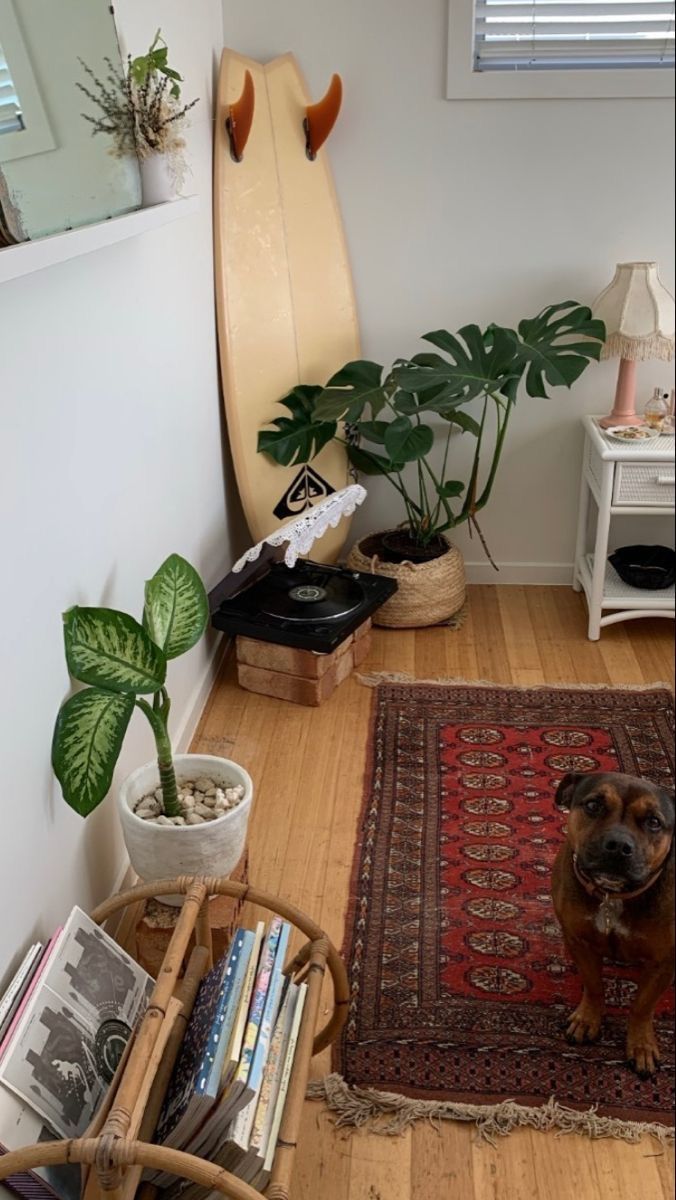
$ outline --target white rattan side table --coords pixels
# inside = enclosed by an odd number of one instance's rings
[[[654,591],[631,587],[622,580],[607,559],[611,518],[616,515],[653,516],[673,514],[675,500],[674,437],[656,437],[648,441],[629,443],[611,440],[598,425],[598,417],[583,417],[585,436],[573,581],[575,591],[584,590],[589,610],[588,638],[597,641],[603,626],[625,620],[649,616],[675,619],[675,587]],[[591,502],[595,501],[596,517],[593,549],[588,547],[588,530]]]

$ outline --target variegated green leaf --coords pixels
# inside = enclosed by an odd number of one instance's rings
[[[115,692],[139,694],[156,692],[164,683],[166,676],[166,659],[161,650],[134,618],[118,610],[75,606],[64,614],[64,634],[67,664],[71,674],[80,681]]]
[[[200,577],[193,567],[181,556],[174,554],[167,558],[150,581],[145,584],[145,603],[143,619],[143,626],[153,640],[163,651],[167,659],[172,659],[192,648],[204,633],[208,620],[209,611],[206,591]]]
[[[110,788],[114,770],[135,703],[133,695],[124,695],[88,688],[76,694],[65,703],[58,714],[52,742],[52,764],[67,803],[82,816],[87,816],[103,799]]]

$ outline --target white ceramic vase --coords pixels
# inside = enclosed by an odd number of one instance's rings
[[[159,774],[156,760],[148,763],[134,771],[122,784],[118,797],[118,806],[123,835],[132,867],[144,882],[176,877],[180,875],[227,876],[235,867],[245,848],[248,822],[253,796],[253,785],[249,774],[234,761],[210,755],[188,754],[173,757],[177,782],[194,781],[203,776],[213,779],[217,786],[244,785],[244,796],[238,805],[216,820],[193,826],[165,826],[141,819],[133,810],[138,801],[159,786]],[[181,896],[162,896],[162,902],[178,906],[182,901]]]
[[[164,154],[153,154],[140,161],[140,169],[143,206],[147,207],[173,200],[177,197],[176,179],[169,158]]]

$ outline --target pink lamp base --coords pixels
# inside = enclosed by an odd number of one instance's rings
[[[635,424],[641,420],[635,412],[636,378],[636,362],[622,358],[620,363],[613,411],[599,422],[600,426],[605,429],[615,426],[626,426]]]

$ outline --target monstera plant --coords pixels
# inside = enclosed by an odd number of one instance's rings
[[[373,361],[348,362],[324,385],[297,386],[279,401],[290,415],[277,417],[258,437],[258,449],[282,465],[309,462],[332,438],[343,442],[354,469],[367,475],[385,477],[399,495],[405,516],[404,529],[389,546],[399,558],[441,555],[449,548],[443,534],[467,521],[477,532],[487,550],[476,516],[490,500],[511,415],[522,380],[529,398],[546,398],[553,387],[573,385],[591,361],[599,358],[605,335],[604,323],[593,319],[590,309],[571,300],[544,308],[536,317],[520,321],[517,330],[492,324],[484,330],[473,324],[462,327],[456,335],[441,329],[422,337],[435,349],[398,360],[387,370]],[[450,467],[452,437],[456,431],[473,440],[470,468],[463,479]],[[432,455],[439,424],[444,434],[440,453]]]

